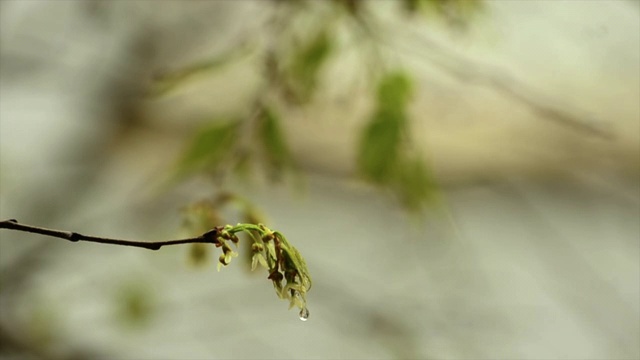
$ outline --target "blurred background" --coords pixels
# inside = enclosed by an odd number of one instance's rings
[[[230,266],[215,272],[219,249],[200,245],[168,247],[158,251],[67,241],[5,230],[0,232],[0,358],[13,359],[638,359],[640,348],[640,1],[289,0],[221,1],[0,1],[0,218],[91,235],[151,241],[192,236],[218,224],[259,221],[284,233],[305,258],[315,285],[308,294],[310,317],[305,323],[275,295],[264,271],[250,272],[246,248]]]

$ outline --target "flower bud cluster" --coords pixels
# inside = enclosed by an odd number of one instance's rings
[[[222,250],[218,263],[218,270],[230,263],[233,258],[239,255],[231,248],[231,242],[237,246],[239,239],[235,233],[245,231],[254,242],[251,246],[252,260],[252,271],[259,265],[267,270],[269,274],[267,278],[272,281],[276,293],[279,297],[290,301],[290,308],[296,306],[306,311],[306,293],[311,287],[311,280],[304,260],[295,247],[292,246],[280,232],[272,231],[263,225],[239,224],[234,227],[229,225],[215,229],[215,246]]]
[[[218,232],[216,240],[216,247],[221,247],[223,254],[219,258],[218,267],[217,265],[218,272],[224,266],[229,265],[233,257],[237,257],[238,253],[234,251],[231,247],[228,242],[230,242],[236,245],[236,248],[239,240],[237,236],[233,233],[229,231],[231,227],[227,226]]]

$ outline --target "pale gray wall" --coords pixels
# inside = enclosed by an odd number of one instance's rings
[[[640,193],[637,175],[640,144],[640,13],[632,1],[502,1],[489,3],[487,14],[472,24],[469,34],[452,34],[441,27],[404,24],[385,16],[402,64],[414,71],[421,87],[413,106],[415,133],[445,186],[451,219],[433,213],[420,228],[387,197],[352,180],[354,142],[368,102],[365,94],[352,94],[330,79],[351,73],[348,59],[327,69],[327,90],[307,109],[288,113],[287,132],[299,161],[312,171],[305,192],[259,184],[255,187],[233,186],[264,209],[273,227],[283,231],[307,258],[315,283],[308,299],[312,318],[304,324],[275,297],[264,273],[250,278],[236,265],[217,273],[214,265],[198,270],[187,266],[185,248],[155,252],[87,244],[71,244],[3,231],[0,235],[0,262],[5,280],[0,295],[2,330],[28,343],[50,330],[47,351],[66,358],[70,349],[120,358],[415,358],[632,359],[640,357],[640,223]],[[210,185],[196,182],[159,194],[157,186],[199,116],[242,108],[257,80],[250,61],[231,68],[218,79],[198,79],[173,95],[139,104],[144,126],[122,133],[130,101],[139,95],[151,70],[185,64],[256,35],[268,17],[263,1],[173,2],[83,2],[3,1],[0,5],[0,216],[93,234],[144,239],[179,237],[179,207],[210,192]],[[117,298],[126,284],[148,288],[156,311],[146,327],[130,329],[117,321]],[[615,140],[601,140],[557,123],[566,118],[612,132]],[[12,265],[16,260],[38,269],[25,277]],[[391,2],[378,2],[381,14]]]

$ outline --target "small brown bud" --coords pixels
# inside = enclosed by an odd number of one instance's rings
[[[272,271],[268,277],[268,279],[279,282],[284,278],[282,274],[281,273],[277,271]]]
[[[230,236],[230,240],[234,243],[237,244],[239,242],[239,238],[235,234],[231,234]]]

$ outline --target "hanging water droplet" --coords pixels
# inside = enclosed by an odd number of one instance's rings
[[[300,319],[300,320],[305,321],[307,321],[309,317],[309,310],[305,307],[306,308],[302,308],[299,313]]]

